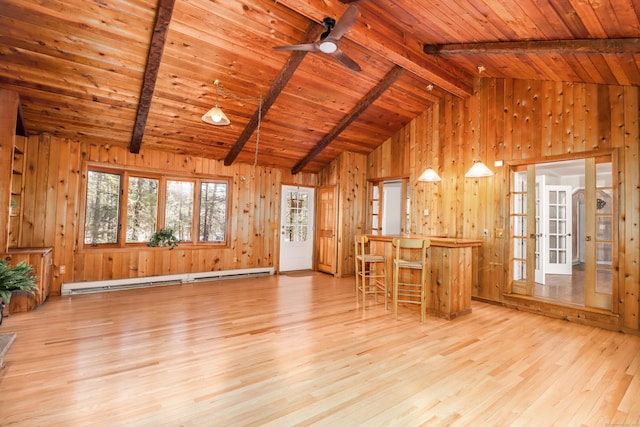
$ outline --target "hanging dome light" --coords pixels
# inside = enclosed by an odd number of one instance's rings
[[[481,161],[474,163],[474,164],[465,175],[465,177],[472,178],[476,178],[493,176],[495,174],[485,165]]]
[[[419,176],[418,181],[427,182],[438,182],[442,180],[435,170],[431,168],[428,168]]]
[[[228,125],[230,124],[230,121],[218,105],[218,89],[219,81],[215,79],[214,83],[216,90],[215,106],[203,115],[201,119],[205,122],[209,124],[221,126]]]

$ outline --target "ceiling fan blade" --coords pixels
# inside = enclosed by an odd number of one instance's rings
[[[341,39],[355,22],[358,15],[358,10],[355,5],[351,5],[336,24],[334,28],[330,32],[327,38],[334,41],[337,41]]]
[[[316,43],[313,43],[309,44],[303,44],[284,46],[277,46],[273,47],[274,50],[278,50],[299,51],[316,52],[320,51]]]
[[[330,54],[335,60],[351,70],[359,72],[361,68],[357,63],[345,54],[339,49],[332,54]]]

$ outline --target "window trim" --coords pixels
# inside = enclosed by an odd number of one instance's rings
[[[411,197],[411,184],[410,177],[402,175],[397,177],[390,177],[371,179],[367,180],[367,202],[365,228],[369,234],[382,234],[382,230],[384,214],[383,206],[384,198],[384,183],[390,181],[401,181],[401,192],[402,202],[400,207],[401,229],[401,234],[406,234],[411,232],[411,206],[412,202]],[[378,199],[373,199],[373,188],[378,186]],[[373,202],[378,200],[378,213],[373,213]],[[378,226],[375,230],[373,227],[373,217],[378,216]]]
[[[192,228],[192,241],[179,242],[182,248],[200,249],[223,248],[230,247],[232,238],[231,215],[232,206],[233,181],[231,176],[212,175],[196,173],[179,173],[171,171],[160,171],[142,168],[132,168],[115,165],[113,166],[95,162],[85,162],[82,169],[80,207],[78,214],[78,232],[77,247],[79,251],[88,250],[92,251],[109,250],[126,250],[134,248],[142,248],[153,250],[144,242],[126,242],[126,228],[127,206],[125,194],[128,184],[128,177],[133,176],[150,178],[159,180],[158,198],[158,208],[156,222],[156,229],[163,228],[165,223],[166,197],[166,181],[188,181],[194,183],[194,198]],[[119,221],[118,230],[118,242],[93,245],[84,243],[86,222],[88,171],[94,171],[117,174],[122,177],[121,185]],[[227,184],[226,215],[226,230],[224,242],[199,242],[199,235],[201,182],[219,182]]]

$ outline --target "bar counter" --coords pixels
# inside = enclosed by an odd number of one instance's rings
[[[432,242],[428,252],[431,279],[427,286],[427,314],[448,319],[452,319],[471,312],[471,299],[473,271],[473,256],[472,249],[481,246],[482,240],[462,239],[437,236],[413,235],[367,235],[371,243],[371,252],[379,254],[384,254],[386,261],[386,280],[390,287],[393,277],[393,254],[392,238],[426,238]]]

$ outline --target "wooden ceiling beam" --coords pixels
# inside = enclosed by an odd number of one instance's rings
[[[423,51],[428,54],[444,55],[459,54],[465,55],[482,54],[640,54],[640,38],[619,38],[617,39],[580,39],[531,41],[501,42],[467,43],[432,45],[423,45]]]
[[[301,160],[293,167],[292,174],[296,174],[302,170],[305,166],[323,150],[343,131],[354,121],[378,98],[395,82],[402,76],[405,70],[396,64],[391,70],[355,107],[351,112],[347,115]]]
[[[302,51],[292,51],[292,53],[268,91],[262,102],[262,104],[254,114],[246,126],[236,142],[227,155],[224,161],[224,165],[228,166],[232,164],[242,150],[246,143],[257,127],[260,116],[264,117],[280,94],[297,69],[308,52]],[[318,24],[312,22],[308,28],[303,43],[310,43],[316,40],[320,35],[324,29]]]
[[[445,60],[434,56],[425,56],[422,50],[422,44],[392,22],[378,22],[374,19],[367,21],[365,16],[357,19],[355,24],[350,28],[345,37],[350,40],[414,74],[419,77],[458,97],[467,97],[473,94],[473,76],[460,68],[454,66]],[[277,0],[280,4],[316,22],[322,22],[323,18],[327,16],[340,17],[349,6],[338,0]],[[367,3],[360,2],[364,10]]]
[[[155,23],[149,50],[147,60],[137,111],[130,147],[130,153],[139,153],[144,133],[157,78],[158,72],[162,57],[168,29],[171,19],[175,0],[158,0]]]

